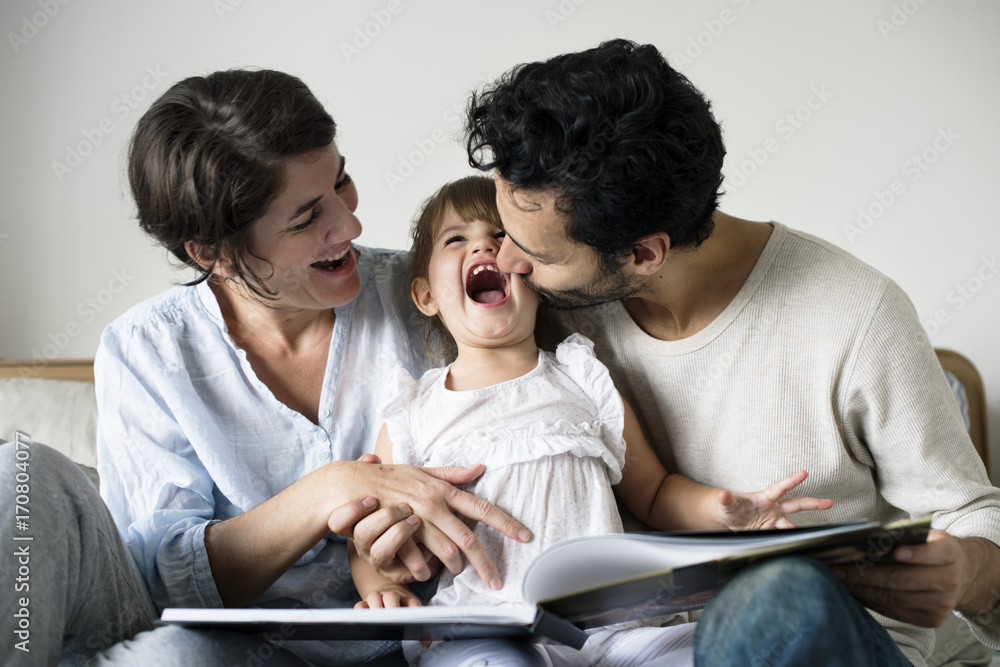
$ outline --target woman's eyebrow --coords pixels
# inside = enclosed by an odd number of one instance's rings
[[[293,221],[307,211],[314,207],[322,198],[322,196],[317,196],[300,206],[289,218],[289,222]]]
[[[322,198],[322,196],[318,196],[300,206],[289,218],[289,222],[290,222],[297,218],[317,204]],[[340,157],[340,168],[336,180],[340,180],[345,171],[346,165],[346,157],[342,155]]]

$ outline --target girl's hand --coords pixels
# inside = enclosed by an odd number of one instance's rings
[[[734,530],[781,528],[790,528],[795,526],[786,516],[800,511],[828,509],[834,504],[831,499],[820,499],[809,497],[783,498],[783,496],[807,478],[807,472],[803,470],[780,481],[759,492],[735,494],[723,489],[718,496],[718,518],[723,525]]]
[[[357,481],[370,497],[378,498],[381,509],[350,526],[330,526],[334,531],[354,539],[357,553],[374,568],[397,583],[413,579],[426,580],[432,572],[431,556],[435,557],[454,574],[463,570],[466,558],[489,588],[498,589],[502,584],[497,568],[474,533],[458,515],[484,523],[520,542],[528,542],[532,536],[525,527],[491,504],[454,486],[466,484],[478,478],[484,470],[484,466],[425,468],[403,465],[358,462],[362,465],[354,470]]]
[[[415,607],[422,606],[418,598],[405,586],[394,586],[390,585],[378,590],[368,593],[365,599],[356,603],[355,609],[378,608]]]

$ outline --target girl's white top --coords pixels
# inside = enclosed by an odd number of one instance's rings
[[[555,355],[541,350],[537,367],[522,377],[482,389],[455,392],[445,387],[447,368],[432,369],[415,382],[404,369],[397,369],[397,391],[383,406],[395,463],[432,466],[485,464],[487,472],[466,490],[495,504],[530,529],[535,537],[528,543],[519,543],[480,523],[473,529],[498,567],[505,585],[498,591],[488,590],[471,566],[454,576],[445,569],[430,605],[521,603],[521,582],[528,565],[544,549],[567,538],[623,531],[611,486],[620,482],[625,453],[623,404],[605,366],[594,357],[592,341],[574,333],[558,346]]]

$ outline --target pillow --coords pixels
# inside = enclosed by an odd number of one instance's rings
[[[16,432],[20,432],[30,440],[49,445],[85,468],[96,468],[96,430],[97,410],[94,383],[32,378],[1,378],[0,383],[0,438],[14,441]],[[92,479],[97,478],[94,471]]]
[[[965,387],[963,383],[954,374],[949,371],[944,371],[946,379],[955,397],[966,427],[968,431],[971,431],[971,421],[969,403]]]

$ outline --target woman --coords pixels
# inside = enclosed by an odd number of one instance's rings
[[[106,328],[94,363],[99,410],[98,443],[102,495],[156,606],[351,606],[358,599],[349,574],[344,540],[329,531],[350,534],[354,523],[380,505],[360,543],[378,552],[378,534],[394,555],[400,544],[397,578],[430,576],[424,557],[434,553],[453,571],[461,570],[463,553],[490,585],[500,586],[498,572],[466,525],[452,511],[489,523],[514,539],[530,539],[526,530],[500,511],[449,485],[471,482],[483,468],[428,470],[403,466],[384,467],[359,458],[375,444],[383,375],[398,363],[418,374],[428,367],[418,333],[411,334],[409,286],[401,253],[353,247],[362,228],[354,214],[359,197],[334,140],[336,125],[305,85],[295,77],[272,71],[227,71],[180,81],[155,102],[137,125],[130,150],[129,178],[143,229],[201,275],[135,307]],[[184,665],[260,655],[261,639],[158,629],[101,654],[107,661],[136,660],[155,652],[158,661],[185,648]],[[282,637],[265,652],[295,665],[298,656],[322,665],[368,660],[395,647],[384,643],[284,642]]]

